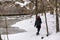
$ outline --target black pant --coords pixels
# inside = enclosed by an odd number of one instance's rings
[[[37,32],[39,33],[41,26],[42,25],[37,25]]]

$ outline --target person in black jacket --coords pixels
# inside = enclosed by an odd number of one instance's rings
[[[39,33],[41,26],[42,21],[41,20],[40,16],[37,16],[36,19],[34,27],[38,28],[37,29],[37,31],[36,35],[39,35]]]

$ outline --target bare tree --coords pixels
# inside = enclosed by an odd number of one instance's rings
[[[56,32],[60,31],[59,30],[59,20],[57,10],[57,0],[56,1]]]
[[[41,0],[43,7],[43,11],[45,15],[45,22],[46,24],[47,36],[49,35],[48,28],[47,19],[45,10],[44,6],[45,8],[43,1]]]

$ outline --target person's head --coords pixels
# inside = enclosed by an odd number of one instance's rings
[[[36,19],[40,19],[40,16],[37,16]]]

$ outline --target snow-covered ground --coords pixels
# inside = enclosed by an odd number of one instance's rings
[[[34,26],[35,20],[35,16],[32,16],[32,18],[21,21],[20,21],[15,24],[11,26],[13,27],[19,27],[21,29],[25,29],[27,32],[20,33],[16,34],[12,34],[8,35],[9,39],[10,40],[60,40],[60,32],[56,33],[56,28],[55,24],[56,26],[55,22],[56,20],[55,19],[55,15],[50,15],[48,12],[47,17],[48,24],[49,34],[50,34],[47,38],[46,33],[47,35],[46,31],[45,18],[44,16],[41,16],[42,22],[40,33],[40,35],[36,36],[36,28]],[[4,40],[8,40],[6,38],[6,34],[5,36],[3,35],[2,35],[2,39]],[[44,37],[44,39],[41,39],[41,37]]]

